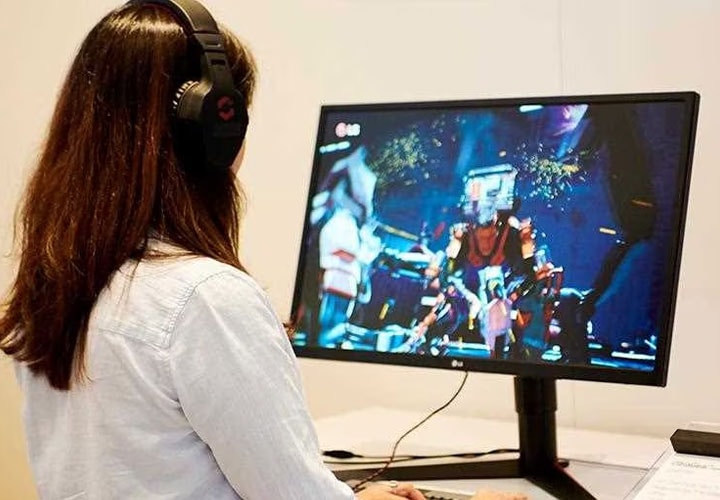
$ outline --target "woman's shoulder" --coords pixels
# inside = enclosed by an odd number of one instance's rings
[[[168,289],[181,288],[189,291],[197,288],[206,283],[212,283],[220,281],[235,282],[253,288],[259,288],[255,281],[243,270],[209,257],[189,255],[182,256],[172,256],[147,259],[124,266],[121,272],[134,282],[144,282],[150,286]]]
[[[170,272],[172,276],[182,281],[188,288],[196,292],[214,292],[222,298],[228,299],[222,295],[226,293],[260,295],[264,297],[265,293],[257,282],[246,271],[208,257],[194,257],[179,265]]]
[[[101,295],[95,308],[93,324],[101,329],[123,333],[135,337],[142,335],[143,339],[159,347],[167,347],[172,326],[189,307],[193,310],[210,309],[221,312],[231,306],[246,309],[249,304],[258,304],[265,308],[269,307],[268,297],[255,280],[242,270],[208,257],[183,256],[151,259],[126,263],[119,271],[106,291]]]

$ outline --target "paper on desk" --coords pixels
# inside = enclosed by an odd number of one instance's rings
[[[635,496],[633,500],[670,500],[683,499],[683,500],[720,498],[720,459],[716,458],[672,453],[658,468]]]

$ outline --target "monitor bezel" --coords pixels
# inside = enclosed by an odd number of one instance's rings
[[[678,230],[668,250],[674,258],[672,265],[667,266],[665,281],[672,284],[672,289],[661,311],[665,323],[658,325],[666,334],[659,336],[655,369],[650,372],[597,366],[559,365],[503,360],[424,356],[409,354],[357,351],[293,345],[297,357],[342,361],[504,374],[528,377],[594,381],[654,386],[665,386],[667,381],[684,237],[700,96],[696,91],[677,92],[663,92],[553,96],[541,96],[462,100],[334,104],[321,105],[310,182],[308,188],[303,231],[296,271],[291,314],[291,319],[294,324],[301,299],[306,253],[305,243],[310,229],[309,216],[312,205],[312,197],[319,181],[320,148],[326,130],[328,114],[376,111],[435,110],[451,110],[457,108],[487,108],[526,105],[601,104],[623,104],[665,102],[682,102],[687,110],[683,130],[688,132],[682,140],[680,158],[685,166],[678,169],[678,191],[672,223]]]

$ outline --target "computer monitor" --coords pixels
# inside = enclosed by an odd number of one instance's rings
[[[554,439],[555,379],[574,379],[664,386],[666,379],[699,98],[692,92],[322,106],[292,309],[296,332],[293,343],[298,356],[509,374],[516,375],[516,401],[520,417],[521,457],[519,475],[542,476],[545,469],[557,470]],[[537,432],[547,436],[537,443]]]

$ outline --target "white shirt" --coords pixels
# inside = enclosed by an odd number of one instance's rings
[[[349,486],[336,480],[323,463],[315,431],[306,406],[296,361],[283,327],[262,290],[249,276],[234,268],[206,258],[176,257],[139,263],[124,265],[113,277],[95,305],[89,324],[86,364],[89,381],[66,392],[53,390],[42,377],[35,377],[21,364],[15,369],[25,397],[23,415],[31,466],[41,499],[144,499],[347,500],[355,498]]]

